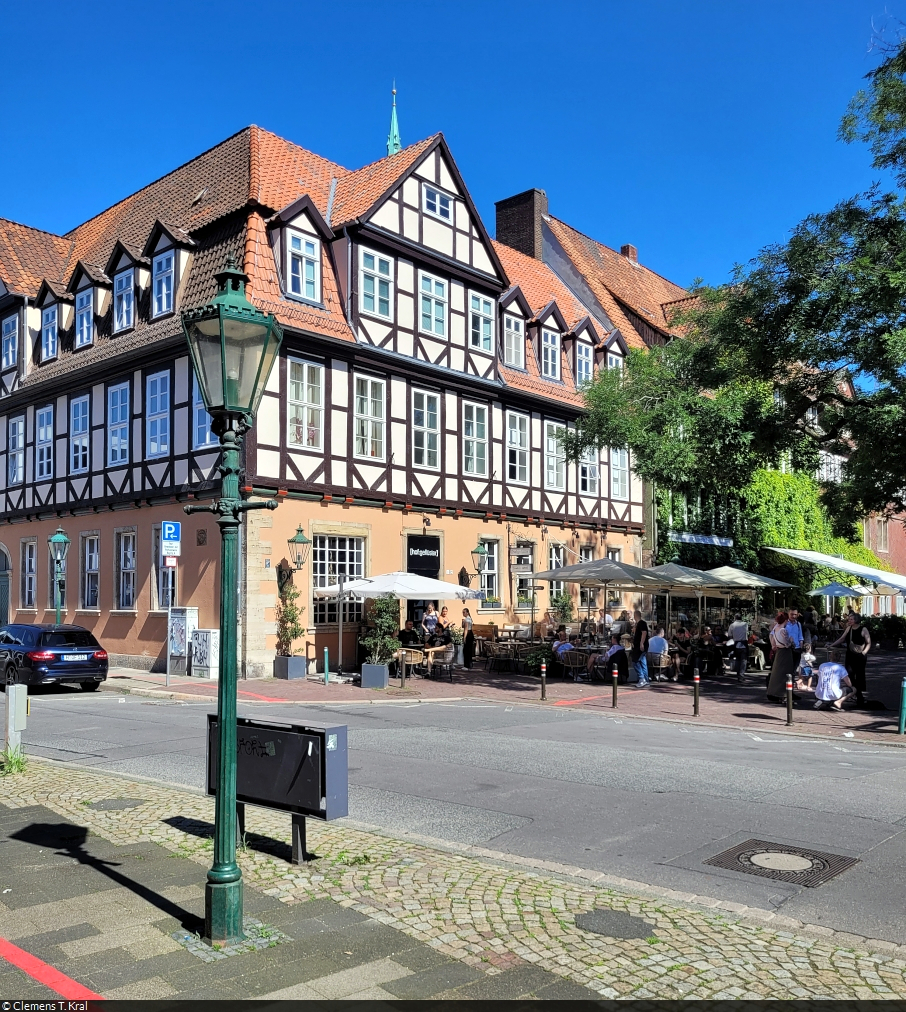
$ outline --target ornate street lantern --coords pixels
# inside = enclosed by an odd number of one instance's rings
[[[50,557],[54,567],[54,600],[56,615],[56,625],[61,625],[62,593],[62,587],[65,576],[65,563],[71,542],[62,528],[58,527],[57,531],[48,538],[48,546]]]
[[[293,569],[296,571],[301,571],[305,565],[308,559],[312,542],[306,537],[301,524],[297,528],[296,534],[287,540],[287,542]]]

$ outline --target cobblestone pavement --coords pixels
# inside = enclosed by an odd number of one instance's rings
[[[906,674],[906,653],[873,654],[869,659],[867,677],[872,709],[813,710],[814,697],[805,691],[794,712],[794,726],[787,729],[785,707],[769,704],[765,699],[764,676],[752,670],[745,685],[739,685],[734,675],[702,680],[701,716],[693,716],[692,687],[687,683],[660,683],[642,691],[630,685],[619,687],[618,715],[783,733],[855,737],[861,740],[906,745],[906,741],[897,734],[900,682]],[[611,686],[550,679],[547,685],[547,703],[541,703],[539,678],[505,670],[488,672],[479,666],[471,670],[457,669],[452,683],[435,679],[409,679],[404,689],[393,679],[388,690],[371,690],[344,684],[325,685],[318,681],[265,679],[240,681],[238,693],[240,702],[362,702],[404,698],[435,700],[471,698],[610,711],[612,703]],[[216,698],[216,682],[174,678],[167,689],[164,676],[123,668],[113,669],[104,690],[154,695],[166,693],[182,699]]]
[[[649,889],[641,885],[535,862],[506,860],[475,848],[450,849],[413,839],[395,839],[338,823],[309,825],[308,845],[319,858],[303,867],[288,865],[289,818],[276,813],[249,808],[247,845],[240,857],[250,896],[258,889],[288,907],[305,902],[329,901],[391,928],[447,959],[447,991],[432,984],[431,998],[509,998],[518,996],[509,982],[523,981],[521,993],[532,993],[532,973],[577,989],[572,993],[549,991],[548,998],[579,997],[587,987],[605,998],[712,999],[906,998],[906,947],[809,926],[764,911]],[[11,810],[41,805],[105,840],[133,846],[152,842],[198,864],[198,883],[211,856],[212,802],[204,796],[165,785],[32,761],[26,773],[1,780],[0,805]],[[419,963],[383,953],[368,963],[355,997],[427,997],[418,990]],[[340,970],[309,982],[256,986],[255,995],[294,998],[351,995],[349,979]],[[596,934],[576,927],[575,916],[599,909],[602,921],[615,924],[613,935]],[[0,936],[16,914],[0,897]],[[107,799],[141,801],[132,807],[115,807]],[[469,977],[457,979],[450,966]],[[623,930],[628,923],[642,930]]]

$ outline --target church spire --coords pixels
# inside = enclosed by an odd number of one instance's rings
[[[394,80],[394,86],[392,90],[393,99],[389,134],[387,140],[387,152],[388,156],[396,153],[400,151],[402,147],[398,123],[396,105],[396,89]]]

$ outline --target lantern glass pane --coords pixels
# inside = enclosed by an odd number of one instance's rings
[[[194,354],[195,366],[203,399],[208,410],[224,407],[222,355],[220,335],[220,320],[218,315],[210,318],[192,322],[189,328],[189,340]]]
[[[260,397],[257,386],[269,330],[269,324],[235,319],[225,316],[223,322],[225,360],[226,406],[239,411],[253,412]]]

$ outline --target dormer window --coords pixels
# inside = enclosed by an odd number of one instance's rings
[[[174,251],[170,251],[155,257],[153,261],[152,272],[152,316],[157,317],[173,312]]]
[[[543,377],[554,380],[560,380],[560,333],[543,327],[541,341],[541,372]]]
[[[131,268],[116,275],[114,281],[114,331],[118,332],[129,329],[133,326],[134,276],[133,270]]]
[[[76,334],[75,343],[77,348],[92,344],[94,337],[94,321],[93,288],[86,288],[76,294]]]
[[[311,301],[320,302],[321,298],[320,261],[320,242],[315,238],[293,232],[288,232],[288,264],[289,294]]]
[[[622,371],[623,365],[623,357],[618,354],[608,353],[607,360],[607,365],[608,369],[616,369]]]
[[[504,364],[521,369],[525,368],[524,356],[525,344],[524,346],[523,322],[520,318],[505,314],[504,319]]]
[[[452,222],[453,202],[452,197],[425,183],[423,189],[424,205],[424,212],[448,222]]]
[[[18,348],[18,315],[13,315],[3,320],[2,327],[2,369],[9,369],[17,366]]]
[[[471,347],[488,352],[492,351],[493,333],[493,304],[491,300],[475,294],[470,294],[470,339]]]
[[[593,363],[592,346],[580,343],[576,347],[576,382],[578,386],[591,382],[593,373]]]
[[[57,357],[58,341],[58,307],[55,305],[42,310],[42,340],[41,351],[42,362]]]

